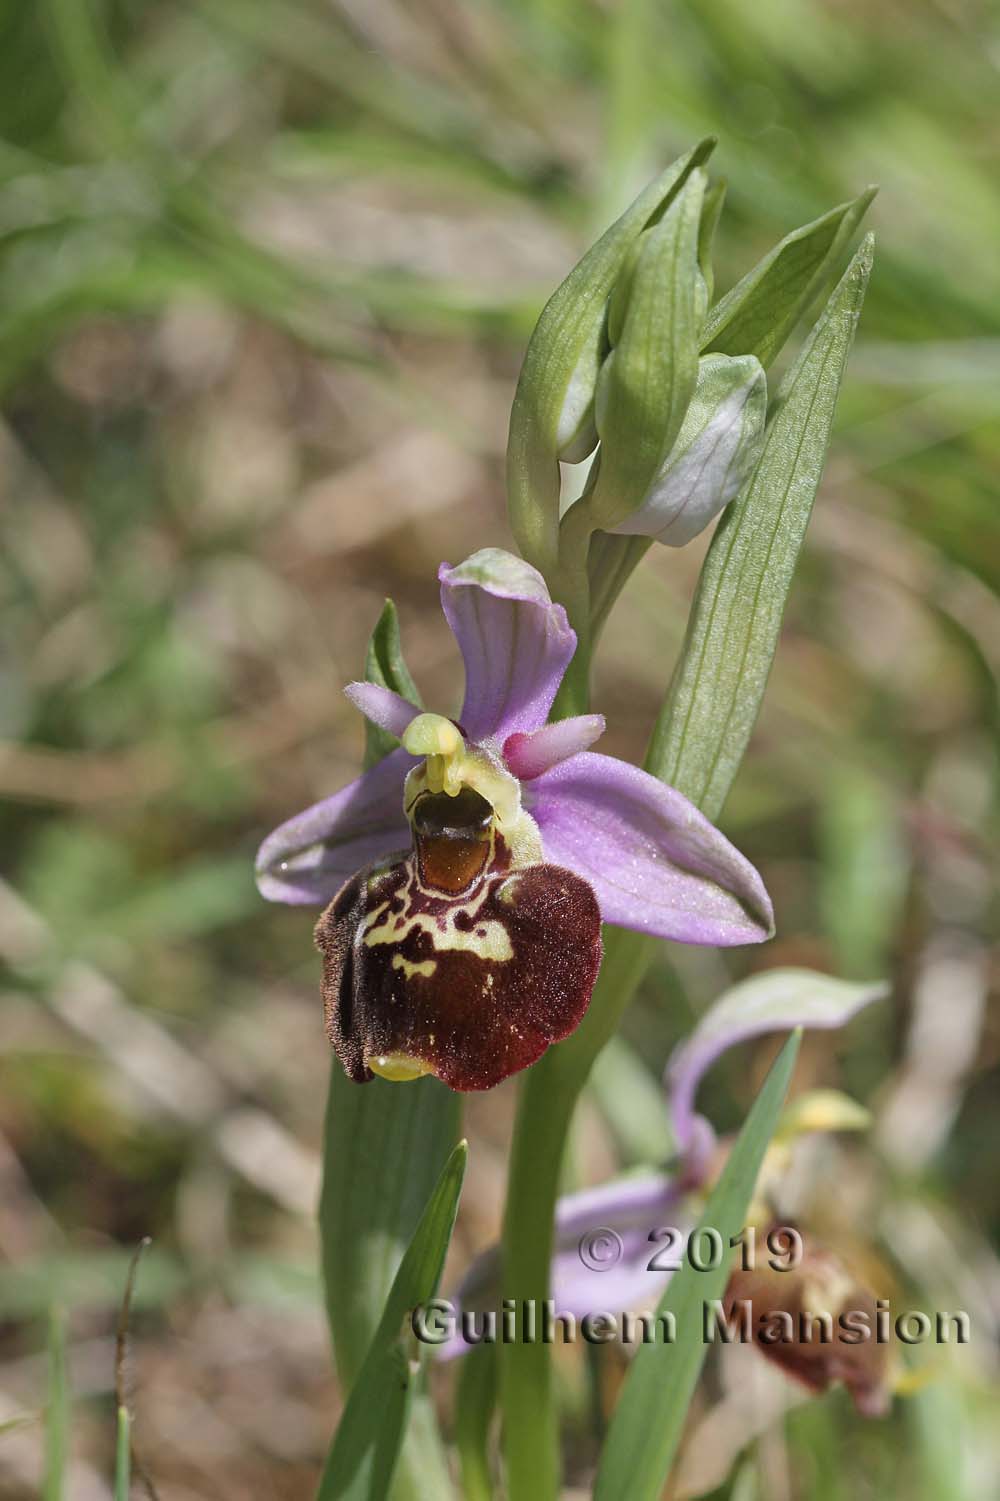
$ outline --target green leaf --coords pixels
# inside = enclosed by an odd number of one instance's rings
[[[833,273],[844,250],[877,191],[873,186],[851,201],[834,208],[820,218],[791,232],[728,292],[707,314],[702,340],[702,350],[733,354],[754,353],[765,367],[771,364],[824,282]]]
[[[326,1152],[320,1207],[323,1271],[330,1322],[341,1379],[350,1385],[365,1355],[405,1248],[412,1236],[428,1196],[460,1131],[459,1097],[431,1076],[400,1084],[377,1078],[361,1086],[348,1079],[337,1062],[333,1063],[325,1126]]]
[[[822,471],[841,379],[851,347],[872,264],[873,238],[869,236],[856,254],[797,359],[780,386],[757,467],[742,494],[723,515],[703,565],[682,652],[655,729],[647,762],[648,768],[694,801],[711,819],[718,816],[755,724],[778,639],[784,607]]]
[[[455,1441],[460,1463],[463,1501],[492,1501],[493,1487],[489,1458],[489,1432],[496,1403],[498,1379],[498,1361],[495,1347],[483,1344],[473,1348],[462,1359],[458,1381],[455,1411]]]
[[[335,1435],[318,1490],[316,1501],[379,1501],[388,1494],[404,1431],[416,1373],[420,1370],[422,1350],[409,1329],[409,1311],[435,1297],[455,1220],[467,1157],[467,1144],[461,1141],[448,1158],[395,1275],[381,1318]],[[369,1195],[381,1199],[386,1190],[383,1184],[369,1184]]]
[[[408,669],[402,653],[398,616],[394,601],[387,599],[368,643],[365,667],[365,679],[399,694],[419,707],[423,706],[419,691]],[[398,747],[398,740],[386,731],[366,720],[365,769],[369,768]]]
[[[705,1306],[722,1297],[729,1275],[729,1262],[725,1257],[717,1270],[697,1271],[687,1262],[673,1275],[657,1309],[657,1315],[673,1315],[675,1341],[641,1344],[623,1386],[609,1428],[594,1489],[594,1501],[657,1501],[668,1475],[707,1348],[704,1335]],[[797,1031],[787,1040],[749,1114],[707,1206],[702,1225],[716,1230],[725,1244],[742,1229],[764,1153],[773,1135],[798,1049],[800,1035]]]
[[[66,1368],[65,1331],[64,1317],[59,1309],[51,1309],[49,1320],[48,1347],[48,1376],[45,1433],[45,1465],[43,1491],[43,1501],[62,1501],[65,1494],[65,1477],[69,1444],[70,1402]]]
[[[901,1404],[904,1442],[919,1459],[919,1487],[913,1501],[976,1501],[980,1483],[970,1471],[967,1457],[973,1449],[977,1427],[973,1394],[961,1383],[939,1380],[919,1387]]]
[[[626,306],[619,335],[601,370],[597,402],[597,427],[601,437],[600,466],[588,504],[591,520],[598,526],[610,529],[640,504],[674,442],[695,389],[698,369],[697,245],[705,183],[704,173],[695,169],[677,193],[658,224],[640,236],[634,267],[621,295]]]
[[[338,1374],[345,1393],[350,1390],[377,1329],[386,1297],[437,1176],[462,1129],[460,1098],[431,1076],[402,1085],[377,1078],[363,1086],[351,1082],[335,1060],[332,1065],[324,1134],[324,1171],[320,1210],[321,1252],[328,1313]],[[446,1457],[430,1401],[420,1390],[413,1395],[409,1423],[393,1482],[393,1501],[452,1495]],[[400,693],[419,705],[422,701],[402,656],[397,615],[393,601],[387,600],[368,645],[365,678]],[[394,739],[369,726],[365,765],[373,765],[397,745]]]
[[[693,169],[706,159],[716,143],[710,137],[673,163],[635,201],[586,254],[551,297],[539,317],[526,352],[512,408],[507,449],[507,487],[510,527],[524,556],[545,573],[555,567],[558,551],[560,477],[558,460],[560,422],[566,423],[564,407],[585,409],[592,398],[602,356],[607,301],[634,242],[644,229],[657,220]]]
[[[114,1501],[129,1501],[131,1472],[130,1429],[130,1418],[127,1408],[123,1405],[118,1407],[117,1420],[116,1455]]]
[[[460,1098],[431,1076],[404,1084],[377,1078],[363,1086],[348,1080],[337,1061],[333,1061],[325,1127],[324,1173],[320,1209],[320,1228],[324,1283],[338,1373],[344,1390],[349,1390],[360,1368],[382,1314],[384,1302],[440,1169],[460,1133]],[[446,1462],[429,1414],[421,1415],[425,1398],[418,1393],[413,1420],[396,1477],[395,1495],[431,1496],[449,1494]]]

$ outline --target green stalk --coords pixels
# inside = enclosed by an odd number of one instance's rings
[[[588,562],[591,538],[594,530],[589,504],[589,489],[569,510],[560,525],[558,569],[548,581],[552,597],[565,606],[570,623],[577,635],[577,647],[558,691],[552,713],[553,720],[587,712],[589,705],[590,666],[592,653],[591,608]]]
[[[45,1422],[45,1463],[43,1487],[43,1501],[64,1501],[69,1448],[70,1400],[66,1363],[66,1337],[64,1316],[60,1308],[51,1308],[49,1319],[48,1354],[48,1380]]]
[[[118,1409],[118,1421],[116,1443],[115,1480],[114,1501],[129,1501],[131,1477],[130,1422],[128,1409],[122,1404]]]
[[[778,393],[764,449],[752,479],[716,531],[703,568],[678,666],[645,761],[646,770],[666,779],[712,818],[718,816],[743,754],[758,711],[777,644],[782,613],[822,470],[840,381],[853,338],[871,264],[870,239],[858,251]],[[518,1300],[547,1298],[559,1173],[573,1109],[598,1054],[614,1032],[645,971],[653,941],[630,931],[612,930],[607,934],[604,961],[587,1016],[573,1037],[549,1051],[524,1077],[513,1143],[503,1241],[504,1295]],[[501,1392],[509,1501],[555,1501],[558,1489],[558,1439],[547,1347],[512,1343],[501,1347]],[[577,678],[562,713],[585,712],[586,695]]]
[[[547,1296],[554,1230],[553,1215],[565,1145],[573,1112],[596,1057],[617,1028],[625,1009],[643,975],[653,947],[643,935],[608,927],[603,964],[585,1020],[571,1038],[548,1051],[522,1079],[510,1161],[503,1235],[503,1295],[517,1302],[541,1304]],[[559,1489],[558,1421],[552,1398],[551,1366],[546,1345],[519,1343],[500,1346],[500,1392],[507,1491],[510,1501],[554,1501]],[[553,596],[565,604],[579,644],[554,705],[553,718],[585,713],[589,705],[590,611],[587,559],[593,529],[585,496],[567,513],[560,530],[560,571],[552,583]]]
[[[655,946],[644,934],[607,928],[602,969],[585,1020],[571,1039],[549,1050],[523,1078],[512,1147],[503,1238],[503,1295],[521,1301],[547,1299],[554,1232],[553,1213],[566,1140],[575,1106],[597,1056],[618,1027],[625,1009],[643,976]],[[511,1501],[545,1501],[558,1495],[559,1476],[557,1420],[552,1399],[551,1367],[547,1345],[518,1343],[500,1346],[500,1385],[508,1494]]]

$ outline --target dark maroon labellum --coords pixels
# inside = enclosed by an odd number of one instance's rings
[[[747,1310],[755,1341],[761,1352],[815,1394],[840,1381],[847,1388],[858,1411],[867,1416],[881,1416],[888,1407],[887,1346],[873,1338],[877,1327],[877,1304],[873,1293],[858,1282],[835,1254],[806,1237],[804,1260],[792,1271],[763,1268],[733,1271],[724,1299],[727,1319]]]
[[[371,1061],[400,1060],[415,1073],[430,1071],[455,1090],[484,1090],[535,1061],[549,1045],[573,1032],[586,1011],[601,959],[600,914],[594,892],[584,880],[562,867],[539,864],[512,869],[506,845],[493,828],[493,809],[479,794],[464,788],[456,797],[425,793],[412,812],[415,850],[366,868],[343,887],[317,923],[316,940],[324,959],[323,990],[328,1034],[348,1076],[361,1083],[372,1078]]]

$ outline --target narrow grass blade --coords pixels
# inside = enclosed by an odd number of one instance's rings
[[[493,1487],[489,1456],[489,1433],[496,1403],[498,1379],[497,1349],[488,1345],[480,1345],[470,1350],[462,1360],[458,1384],[455,1412],[455,1441],[461,1469],[462,1494],[465,1501],[492,1501]]]
[[[117,1417],[115,1501],[128,1501],[133,1457],[131,1442],[131,1420],[126,1397],[126,1371],[131,1311],[140,1260],[153,1241],[145,1235],[136,1247],[129,1265],[116,1331],[115,1390]],[[136,1456],[135,1468],[149,1495],[155,1498],[155,1489]]]
[[[662,1083],[636,1049],[620,1035],[613,1035],[598,1056],[589,1079],[589,1092],[618,1145],[623,1165],[664,1163],[676,1150],[664,1103]]]
[[[706,1307],[722,1297],[729,1275],[729,1259],[725,1256],[717,1269],[701,1272],[686,1262],[671,1279],[656,1314],[673,1316],[675,1336],[671,1343],[642,1344],[622,1388],[605,1443],[594,1492],[595,1501],[656,1501],[662,1492],[681,1437],[684,1421],[707,1349],[704,1335]],[[788,1038],[749,1114],[704,1214],[703,1225],[718,1231],[724,1245],[741,1231],[764,1154],[774,1132],[798,1049],[800,1032]]]
[[[59,1309],[52,1309],[49,1320],[47,1400],[45,1434],[45,1464],[43,1490],[43,1501],[63,1501],[65,1494],[65,1478],[68,1454],[70,1419],[70,1400],[66,1369],[65,1330],[64,1317]]]
[[[856,254],[800,354],[779,389],[760,460],[745,490],[723,515],[703,566],[681,656],[654,731],[647,766],[665,781],[678,788],[714,820],[721,809],[755,723],[778,640],[785,603],[823,469],[840,383],[853,340],[871,268],[874,241],[869,236]]]
[[[130,1436],[130,1418],[127,1408],[123,1405],[118,1408],[114,1501],[129,1501],[131,1474]]]
[[[409,1331],[408,1316],[411,1309],[435,1296],[455,1219],[467,1158],[467,1145],[463,1141],[454,1149],[425,1208],[390,1289],[382,1317],[348,1401],[330,1451],[316,1501],[378,1501],[388,1493],[406,1423],[413,1382],[419,1370],[421,1349]],[[371,1185],[370,1192],[381,1194],[381,1185]]]

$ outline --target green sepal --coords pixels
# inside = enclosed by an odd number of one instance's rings
[[[754,355],[768,368],[823,285],[834,272],[841,255],[878,190],[871,186],[855,199],[838,206],[816,220],[791,232],[708,311],[702,337],[702,351]]]
[[[716,142],[710,137],[668,167],[633,203],[584,256],[546,303],[529,341],[512,408],[507,449],[507,490],[510,527],[524,556],[545,574],[555,569],[558,551],[560,481],[559,452],[567,443],[567,429],[574,434],[585,423],[604,353],[605,322],[608,299],[635,239],[649,225],[656,222],[694,168],[707,159]],[[561,422],[564,429],[562,444],[558,436]],[[566,415],[568,398],[573,411]]]
[[[641,502],[617,526],[622,535],[650,536],[669,546],[684,546],[700,533],[738,493],[751,473],[763,445],[767,406],[766,378],[762,365],[753,355],[731,356],[712,353],[698,360],[696,385],[674,443]]]
[[[777,644],[784,606],[822,472],[841,379],[853,340],[872,264],[873,236],[868,236],[854,257],[798,357],[779,387],[760,458],[747,486],[723,515],[703,565],[681,655],[656,725],[647,762],[649,769],[690,798],[712,819],[717,818],[752,732]]]
[[[318,1490],[317,1501],[381,1501],[388,1495],[406,1426],[411,1397],[422,1363],[423,1348],[410,1329],[410,1312],[436,1295],[455,1220],[467,1157],[467,1144],[461,1141],[451,1153],[426,1204],[392,1282],[383,1311],[337,1429]],[[387,1190],[381,1183],[368,1184],[369,1195],[381,1201]]]
[[[605,530],[621,521],[640,504],[676,438],[695,387],[698,369],[698,341],[697,240],[706,178],[700,170],[694,170],[677,193],[658,224],[643,233],[627,284],[627,301],[618,338],[601,370],[597,398],[597,426],[601,439],[601,466],[588,501],[590,519]]]
[[[704,285],[706,304],[710,303],[714,292],[714,282],[713,249],[714,239],[724,204],[727,188],[726,180],[720,179],[709,185],[704,196],[698,239],[698,263]]]
[[[423,707],[419,691],[408,669],[402,653],[398,615],[394,602],[387,599],[370,638],[366,654],[365,680],[400,694],[419,707]],[[386,731],[365,719],[366,736],[364,766],[367,770],[399,746],[398,740]]]

